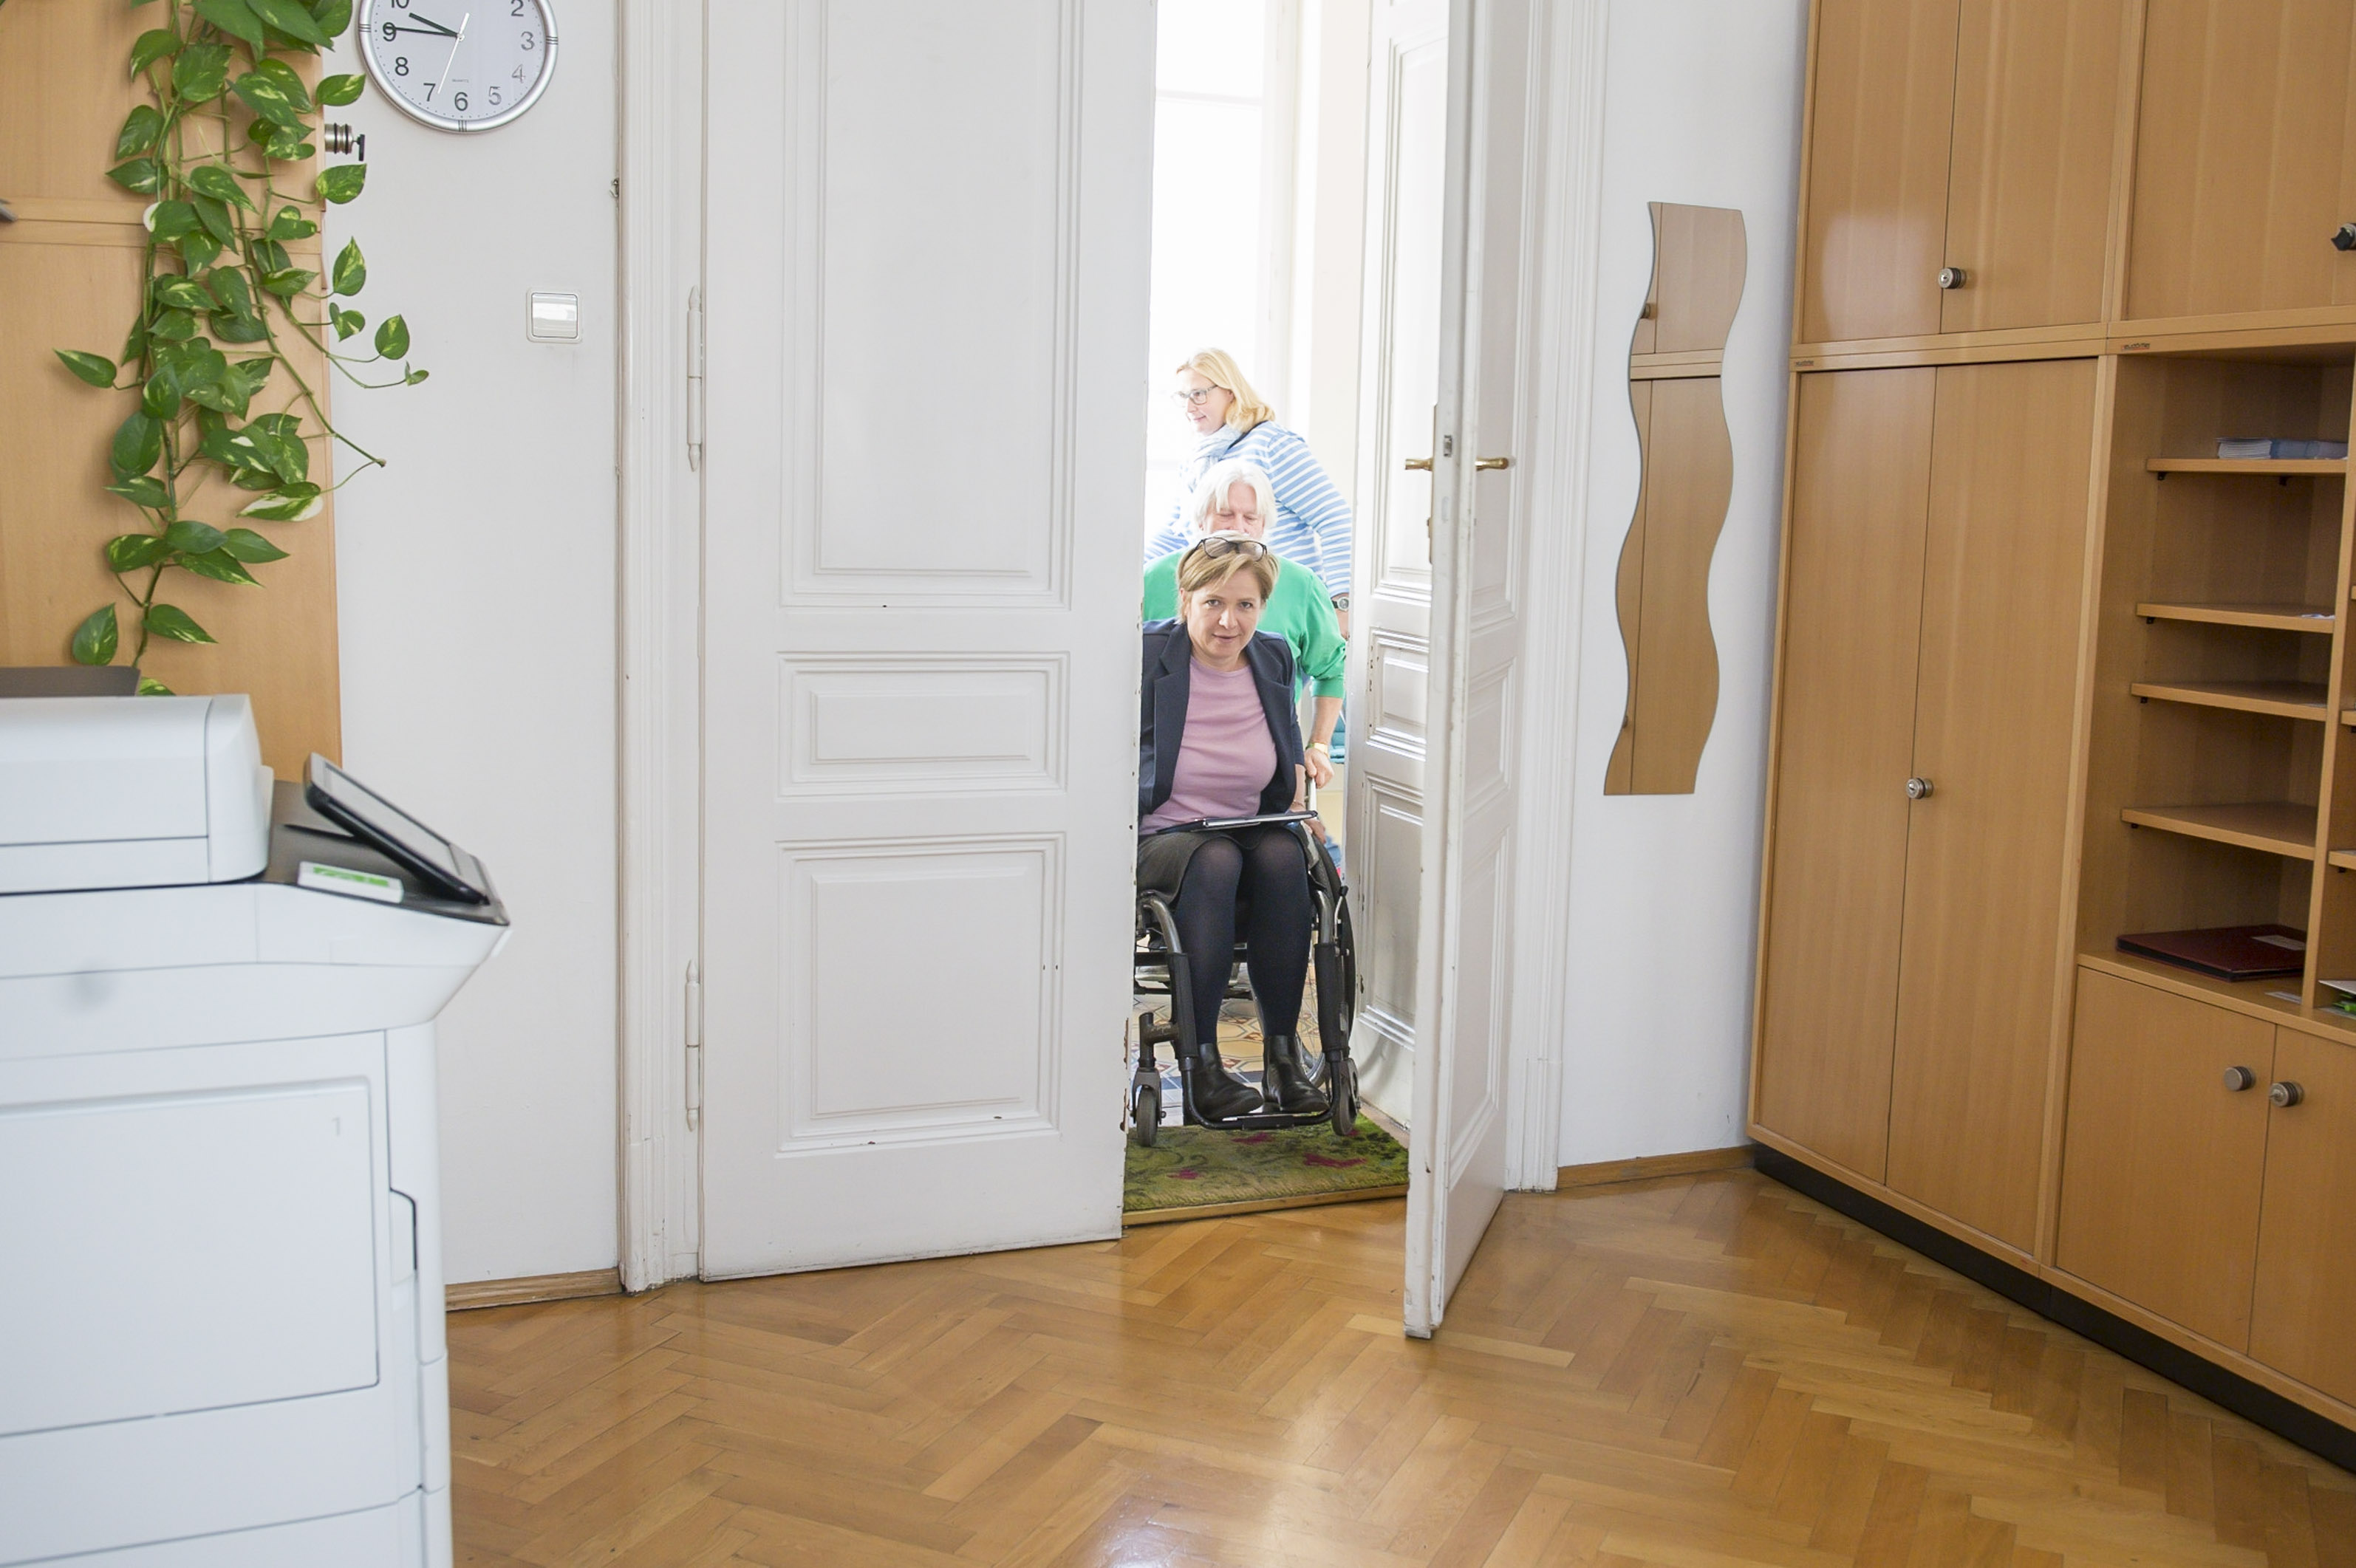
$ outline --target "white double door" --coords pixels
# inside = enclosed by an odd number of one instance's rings
[[[1122,1034],[1130,997],[1138,556],[1152,93],[1152,13],[1132,0],[1021,0],[979,8],[930,0],[712,0],[708,58],[703,861],[702,1272],[717,1277],[1110,1236],[1120,1212]],[[1447,192],[1440,247],[1436,402],[1452,452],[1438,458],[1431,560],[1385,527],[1377,553],[1430,671],[1428,700],[1399,670],[1390,710],[1377,687],[1364,749],[1411,709],[1418,731],[1414,877],[1381,896],[1409,901],[1417,1072],[1408,1328],[1429,1328],[1495,1201],[1502,1177],[1504,936],[1514,662],[1510,470],[1478,476],[1456,454],[1512,435],[1518,221],[1504,245],[1465,241],[1521,180],[1470,116],[1476,50],[1515,64],[1526,4],[1463,3],[1444,46]],[[1408,624],[1378,611],[1369,634]]]

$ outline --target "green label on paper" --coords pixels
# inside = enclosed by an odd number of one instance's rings
[[[357,896],[391,903],[401,903],[404,895],[403,886],[398,880],[377,874],[314,862],[305,861],[298,865],[298,885],[314,890]]]

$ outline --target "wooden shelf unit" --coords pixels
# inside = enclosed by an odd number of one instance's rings
[[[2349,459],[2254,459],[2150,458],[2145,463],[2146,471],[2164,476],[2170,474],[2229,475],[2283,477],[2314,475],[2344,475],[2349,470]]]
[[[2246,848],[2286,858],[2310,861],[2315,859],[2316,806],[2289,802],[2266,802],[2207,805],[2136,806],[2124,807],[2119,816],[2125,824]]]
[[[2328,605],[2315,606],[2296,603],[2144,603],[2136,605],[2135,613],[2148,621],[2165,620],[2290,632],[2302,635],[2329,635],[2335,630],[2337,616]]]
[[[2162,700],[2321,722],[2328,716],[2327,688],[2324,682],[2280,681],[2140,681],[2130,684],[2131,694],[2146,700]]]

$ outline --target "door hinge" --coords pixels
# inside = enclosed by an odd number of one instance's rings
[[[691,290],[688,306],[685,429],[690,469],[700,470],[704,441],[705,357],[704,315],[700,288]]]
[[[691,961],[687,968],[684,992],[685,1091],[684,1097],[689,1128],[698,1127],[702,1101],[702,996],[698,965]]]

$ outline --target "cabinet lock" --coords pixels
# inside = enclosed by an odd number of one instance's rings
[[[2234,1066],[2227,1069],[2223,1075],[2223,1084],[2228,1091],[2237,1093],[2246,1091],[2254,1087],[2257,1080],[2254,1071],[2244,1066]]]
[[[1965,268],[1949,266],[1942,269],[1937,275],[1937,286],[1943,290],[1954,290],[1964,288],[1968,281]]]
[[[2291,1108],[2304,1102],[2305,1093],[2302,1085],[2294,1081],[2278,1081],[2271,1086],[2268,1098],[2273,1105],[2279,1108]]]

